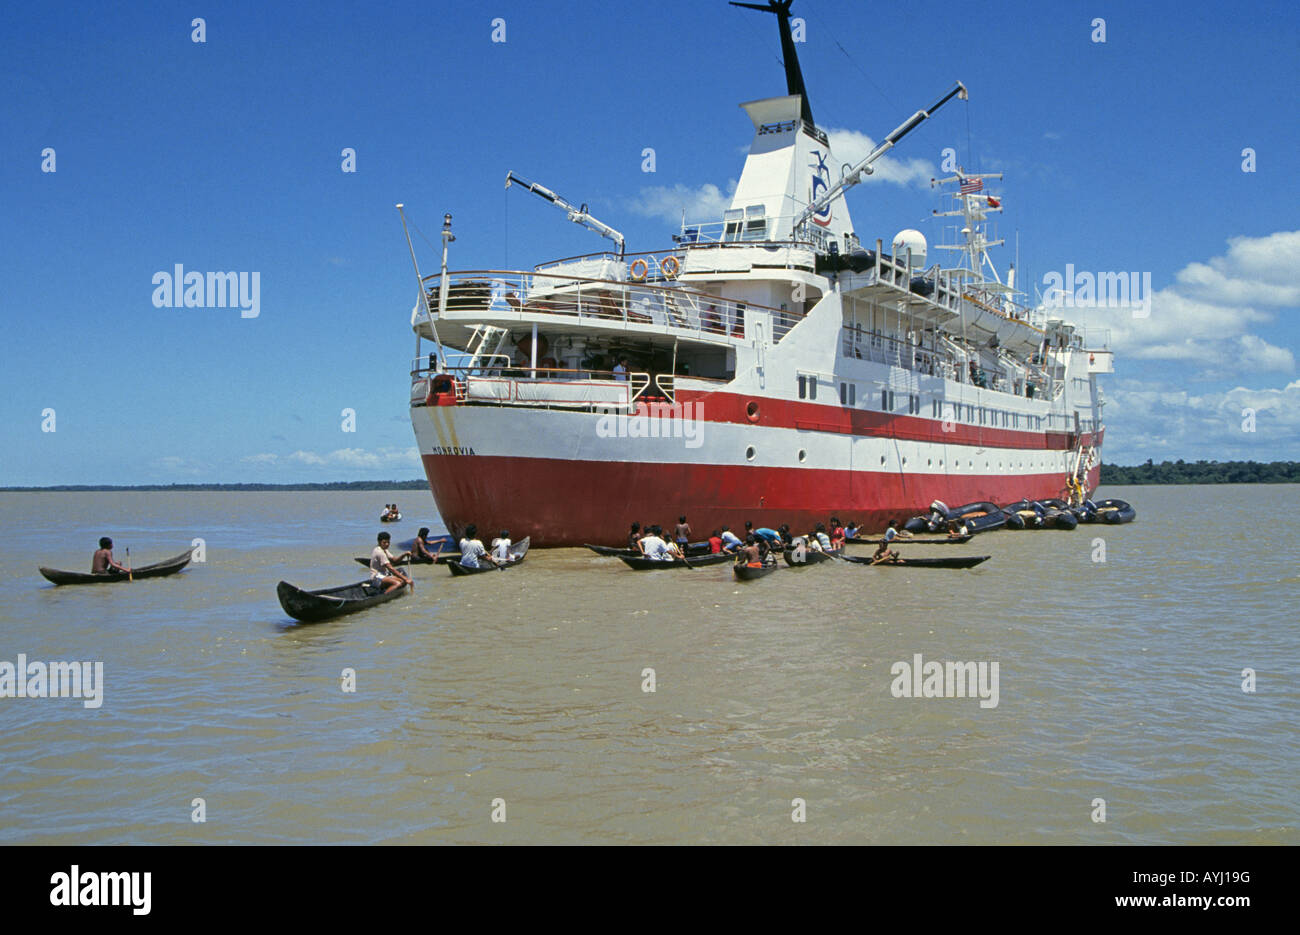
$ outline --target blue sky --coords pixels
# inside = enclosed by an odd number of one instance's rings
[[[36,4],[11,7],[0,43],[0,202],[4,211],[0,484],[303,481],[420,476],[406,406],[414,281],[394,202],[435,241],[443,211],[455,214],[454,268],[521,266],[602,248],[604,243],[534,197],[502,188],[507,169],[550,186],[626,233],[631,250],[662,248],[684,205],[697,220],[714,213],[739,172],[752,129],[738,102],[785,93],[774,18],[710,1],[657,3],[319,4]],[[1296,371],[1300,299],[1300,128],[1295,101],[1300,16],[1294,3],[1089,3],[909,4],[891,11],[840,0],[795,0],[807,34],[799,49],[815,117],[839,144],[838,160],[885,133],[961,79],[971,91],[908,137],[874,179],[849,195],[855,224],[864,242],[913,226],[940,241],[929,183],[949,145],[969,171],[1004,171],[1002,235],[1020,242],[1020,283],[1063,269],[1151,272],[1154,293],[1150,320],[1111,309],[1089,323],[1111,329],[1118,373],[1107,382],[1107,460],[1128,464],[1148,457],[1300,459],[1300,383]],[[152,276],[181,262],[187,270],[258,271],[261,314],[245,320],[236,309],[154,308]],[[425,273],[437,266],[433,248],[415,236]],[[1240,431],[1244,407],[1257,409],[1257,432]],[[206,19],[206,43],[190,41],[194,16]],[[341,172],[343,148],[355,148],[357,172]],[[355,409],[356,432],[342,432],[342,409]],[[1255,149],[1256,172],[1242,172],[1243,148]],[[641,171],[644,148],[655,149],[655,173]],[[491,41],[495,17],[505,19],[505,43]],[[55,173],[41,172],[45,148],[55,150]],[[1106,42],[1092,42],[1095,18],[1105,19]],[[55,432],[40,431],[45,409],[55,410]]]

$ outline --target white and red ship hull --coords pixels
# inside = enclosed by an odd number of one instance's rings
[[[485,406],[431,406],[412,410],[423,465],[438,508],[449,530],[457,533],[472,522],[482,530],[509,529],[513,538],[529,536],[538,547],[618,543],[632,521],[672,526],[683,513],[701,539],[722,524],[741,530],[745,523],[806,529],[835,515],[871,531],[921,512],[936,498],[954,506],[978,500],[1007,504],[1026,498],[1066,497],[1065,478],[1072,472],[1077,439],[1070,434],[1003,430],[941,423],[936,420],[780,400],[762,401],[756,422],[749,419],[740,398],[718,393],[696,397],[706,415],[685,432],[670,419],[642,420],[641,431],[651,424],[659,437],[630,437],[601,431],[600,415],[584,412]],[[1086,474],[1089,489],[1098,483],[1098,465]],[[1083,436],[1082,444],[1100,449],[1101,437]]]

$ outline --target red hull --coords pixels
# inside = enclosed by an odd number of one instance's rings
[[[758,526],[787,524],[803,530],[834,515],[857,522],[868,533],[884,529],[890,519],[903,520],[922,511],[936,498],[953,506],[986,499],[1003,505],[1025,498],[1065,497],[1064,476],[1058,471],[1036,475],[935,476],[740,466],[556,460],[519,457],[425,455],[422,459],[438,509],[450,532],[459,534],[469,522],[484,530],[508,529],[515,541],[529,535],[535,548],[621,543],[631,522],[656,523],[670,529],[684,513],[699,539],[726,523],[738,531],[748,519]],[[1100,468],[1093,467],[1088,485],[1095,488]]]

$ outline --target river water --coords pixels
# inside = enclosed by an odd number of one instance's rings
[[[428,493],[2,493],[0,661],[102,661],[103,704],[93,709],[77,698],[0,698],[0,843],[1180,843],[1300,843],[1300,632],[1300,545],[1290,523],[1263,524],[1294,491],[1287,486],[1109,488],[1098,493],[1133,501],[1138,522],[1065,531],[993,532],[958,547],[904,547],[904,555],[992,554],[993,559],[970,572],[821,564],[738,585],[727,566],[644,574],[581,550],[537,551],[512,572],[453,579],[444,568],[419,567],[415,595],[330,623],[295,627],[276,602],[277,580],[318,588],[360,580],[382,503],[396,500],[410,519],[391,528],[396,541],[438,522]],[[169,579],[55,589],[35,572],[38,564],[85,572],[98,536],[109,534],[138,567],[205,540],[206,560]],[[926,661],[998,663],[997,697],[895,697],[894,666],[919,655]],[[1243,669],[1254,670],[1255,692],[1243,691]],[[355,691],[343,691],[344,669],[355,672]]]

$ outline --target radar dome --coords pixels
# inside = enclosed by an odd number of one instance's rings
[[[907,251],[911,250],[913,268],[924,268],[927,255],[927,243],[923,233],[913,229],[906,229],[897,233],[892,243],[893,253],[896,259],[902,260],[906,259]]]

